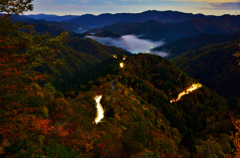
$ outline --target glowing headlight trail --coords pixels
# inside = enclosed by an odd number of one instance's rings
[[[177,99],[173,99],[170,101],[171,103],[176,101],[180,100],[182,96],[186,95],[195,90],[203,86],[201,85],[203,84],[198,83],[196,84],[192,84],[192,86],[191,86],[184,91],[179,94]]]
[[[124,65],[121,61],[120,66],[122,69],[124,66]]]
[[[100,101],[102,97],[102,95],[99,95],[95,97],[94,100],[96,101],[97,105],[96,106],[97,110],[97,114],[95,119],[95,123],[98,124],[98,122],[102,121],[100,120],[104,118],[104,111],[101,104],[100,105]]]

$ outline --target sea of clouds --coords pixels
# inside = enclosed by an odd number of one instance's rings
[[[138,38],[141,36],[129,35],[125,35],[121,37],[123,38],[115,38],[105,37],[87,36],[87,37],[92,39],[102,44],[109,46],[114,46],[119,47],[128,51],[132,53],[146,53],[155,54],[163,57],[167,57],[168,55],[169,54],[165,52],[153,51],[151,50],[157,47],[161,46],[165,43],[164,42],[163,40],[157,42],[146,39],[142,39]]]

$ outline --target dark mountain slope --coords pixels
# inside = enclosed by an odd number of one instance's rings
[[[76,32],[67,31],[67,30],[62,28],[55,25],[53,25],[49,24],[44,21],[39,21],[33,20],[35,21],[28,22],[24,22],[25,25],[32,25],[33,27],[33,31],[35,31],[35,32],[40,34],[44,34],[48,33],[50,36],[54,37],[58,36],[62,33],[64,32],[68,32],[68,35],[72,37],[74,36],[75,37],[81,37],[79,38],[83,37],[83,35],[75,33]]]
[[[128,52],[119,48],[115,47],[106,46],[99,43],[93,40],[89,39],[84,39],[80,37],[86,36],[85,35],[72,32],[68,31],[68,36],[66,40],[63,44],[57,45],[54,46],[56,50],[60,50],[61,52],[62,53],[56,55],[58,59],[64,59],[64,66],[60,67],[52,67],[51,64],[44,65],[43,67],[37,69],[38,71],[45,72],[49,74],[51,74],[56,77],[64,78],[77,73],[81,70],[84,69],[88,68],[97,64],[103,60],[104,60],[113,54],[126,54],[130,55],[130,52]],[[54,37],[58,36],[62,33],[67,31],[57,26],[53,26],[49,24],[44,21],[35,21],[32,23],[28,23],[28,24],[33,26],[33,29],[36,33],[45,34],[47,33]]]
[[[240,33],[232,35],[233,34],[223,35],[215,35],[205,34],[192,37],[179,39],[171,43],[168,43],[162,46],[155,48],[154,50],[160,51],[164,51],[170,53],[169,58],[172,58],[185,52],[193,50],[196,50],[208,45],[220,43],[228,41],[233,41],[239,38],[240,38]]]
[[[71,92],[85,91],[90,89],[92,84],[99,86],[99,77],[103,77],[109,74],[115,76],[116,85],[120,84],[124,87],[133,89],[134,93],[136,94],[149,104],[153,105],[159,109],[171,123],[173,126],[178,128],[181,132],[185,132],[185,127],[194,129],[195,132],[201,132],[207,128],[201,126],[196,127],[196,124],[203,124],[200,120],[211,115],[216,114],[213,109],[218,111],[223,114],[228,108],[226,100],[208,89],[209,88],[204,87],[191,94],[184,97],[178,102],[171,104],[170,99],[176,98],[178,94],[195,82],[174,66],[167,60],[159,56],[142,54],[132,56],[128,57],[125,61],[121,60],[122,56],[118,56],[118,59],[110,58],[93,68],[83,73],[78,74],[68,82],[68,91]],[[206,112],[199,113],[201,106],[205,106],[212,109],[210,113]],[[187,115],[199,123],[187,122],[192,119],[186,117]],[[119,61],[124,63],[124,68],[119,68]],[[198,118],[193,118],[193,116],[198,116]],[[208,128],[205,132],[209,133]],[[75,84],[77,81],[81,83]],[[212,107],[213,101],[215,105]],[[218,106],[218,110],[214,109]],[[71,82],[73,85],[69,86]],[[212,97],[216,99],[210,99]],[[185,103],[185,106],[181,105]],[[176,120],[181,120],[180,122]]]
[[[184,13],[175,11],[158,11],[152,10],[154,11],[147,11],[140,13],[126,13],[108,14],[110,13],[101,14],[97,16],[89,15],[85,15],[69,20],[69,22],[71,22],[87,26],[90,26],[94,28],[108,26],[106,25],[111,25],[115,23],[121,23],[134,22],[132,23],[141,22],[145,22],[151,20],[153,20],[165,23],[177,23],[189,20],[196,18],[202,19],[207,18],[207,16],[201,15],[196,15],[188,13]]]
[[[235,40],[237,41],[232,41],[219,44],[210,45],[202,48],[198,50],[190,51],[186,52],[181,55],[171,59],[172,62],[178,66],[185,72],[194,78],[198,78],[202,83],[206,85],[213,90],[217,92],[223,96],[227,97],[230,102],[234,102],[235,98],[240,96],[239,90],[240,88],[239,79],[240,81],[240,70],[237,64],[237,59],[232,55],[238,51],[238,44],[240,40]]]
[[[176,39],[189,37],[204,34],[228,34],[239,33],[240,31],[240,23],[237,21],[240,21],[240,16],[237,16],[233,17],[220,17],[217,19],[195,19],[180,23],[161,23],[153,20],[142,23],[134,23],[116,24],[98,29],[92,30],[88,32],[95,31],[99,31],[98,32],[107,30],[115,32],[121,35],[132,34],[138,35],[142,35],[142,38],[150,39],[155,40],[159,40],[164,39],[168,41],[176,40]],[[219,21],[221,18],[222,22]]]
[[[32,14],[28,15],[24,15],[26,16],[34,19],[39,20],[43,19],[47,21],[56,21],[60,22],[61,21],[65,21],[78,17],[77,15],[67,15],[61,16],[53,15],[39,14],[35,15]]]
[[[53,67],[51,65],[51,64],[44,65],[43,67],[39,67],[37,70],[41,72],[46,72],[47,74],[51,74],[55,77],[61,78],[65,78],[75,74],[83,70],[96,65],[97,64],[116,53],[130,55],[131,53],[116,47],[106,46],[99,43],[93,40],[89,39],[83,39],[75,37],[68,37],[64,43],[59,45],[55,45],[54,48],[61,51],[61,53],[58,53],[56,58],[65,60],[63,61],[63,66]]]
[[[226,100],[206,87],[201,88],[181,98],[178,102],[170,103],[170,99],[175,97],[195,81],[187,76],[180,70],[175,67],[167,60],[158,56],[146,54],[139,54],[128,57],[124,61],[122,55],[118,55],[116,59],[112,57],[104,61],[95,67],[72,78],[80,83],[72,84],[67,94],[74,98],[75,105],[73,107],[76,112],[75,119],[81,122],[81,127],[88,128],[88,133],[94,129],[91,121],[95,118],[92,110],[94,106],[90,101],[97,95],[103,95],[101,103],[105,112],[105,116],[103,121],[97,125],[96,131],[104,131],[105,135],[110,140],[104,149],[95,147],[96,150],[105,150],[109,151],[108,146],[121,150],[116,153],[112,152],[108,154],[112,155],[119,154],[123,157],[128,157],[131,155],[159,155],[167,155],[167,153],[173,155],[187,155],[188,151],[194,155],[193,150],[197,147],[198,153],[194,156],[204,153],[204,149],[201,143],[205,142],[204,138],[209,134],[215,135],[215,141],[220,133],[228,133],[232,127],[230,119],[227,117],[228,105]],[[185,132],[192,135],[187,137],[198,142],[196,143],[182,143],[186,141],[183,136]],[[114,81],[114,91],[112,91],[110,81]],[[124,68],[119,67],[120,62],[124,62]],[[180,142],[185,145],[180,148]],[[142,150],[144,149],[149,151],[147,153]],[[160,145],[155,144],[160,141]],[[168,146],[169,142],[173,145]],[[117,142],[118,146],[113,145]],[[217,145],[219,141],[214,142]],[[171,149],[171,151],[166,150],[164,149]]]
[[[119,48],[112,46],[106,46],[99,43],[91,39],[83,39],[72,37],[73,38],[69,38],[66,42],[68,46],[69,46],[73,49],[77,51],[80,51],[86,54],[91,55],[98,59],[103,60],[107,58],[111,55],[116,54],[122,54],[131,55],[131,53]]]
[[[94,57],[90,55],[83,53],[82,52],[73,50],[71,47],[64,45],[56,45],[55,47],[60,50],[61,50],[61,52],[57,54],[57,59],[63,59],[62,65],[57,67],[53,66],[49,63],[43,65],[43,66],[36,68],[36,70],[43,73],[50,74],[58,79],[66,78],[75,74],[82,70],[86,69],[95,65],[101,62],[101,60]]]
[[[202,88],[191,94],[187,96],[181,100],[173,104],[168,104],[170,98],[174,98],[182,91],[187,87],[197,81],[195,81],[188,77],[182,72],[179,70],[167,60],[163,58],[152,55],[142,54],[134,56],[128,57],[126,63],[123,63],[126,65],[121,75],[122,77],[118,79],[122,84],[127,85],[131,87],[144,99],[149,103],[161,109],[166,118],[170,121],[173,126],[177,127],[180,131],[185,130],[180,127],[185,126],[199,132],[205,128],[199,129],[202,123],[200,120],[204,118],[204,114],[207,117],[204,109],[201,113],[199,108],[208,104],[208,108],[214,108],[218,107],[218,111],[219,110],[223,112],[228,109],[225,99],[210,91],[205,87]],[[198,120],[197,126],[192,122],[187,122],[194,119]],[[218,102],[218,105],[214,107],[211,105],[214,100]],[[210,96],[213,95],[215,99],[209,102]],[[167,95],[168,101],[163,99]],[[180,113],[183,113],[182,117],[178,117]],[[200,96],[204,96],[204,99],[202,101]],[[198,116],[198,119],[194,118],[194,116]],[[154,87],[152,91],[150,87]],[[214,114],[214,110],[210,113]],[[176,120],[182,120],[179,122]]]
[[[48,33],[53,36],[57,36],[58,35],[62,32],[68,31],[71,36],[79,36],[80,38],[80,35],[76,33],[80,33],[84,32],[89,29],[89,28],[80,25],[74,24],[67,22],[58,22],[50,21],[40,20],[26,19],[28,20],[23,20],[23,23],[27,25],[32,25],[34,26],[34,30],[38,33],[42,33],[43,34]],[[14,22],[17,21],[19,20],[14,20]]]
[[[86,32],[89,33],[99,33],[105,31],[110,31],[115,32],[121,35],[124,35],[127,30],[130,30],[138,26],[141,23],[115,23],[115,24],[103,27],[104,28],[95,28],[88,31]]]
[[[85,30],[89,30],[90,28],[85,26],[72,23],[68,22],[60,22],[50,21],[38,20],[42,23],[46,23],[51,25],[54,26],[60,27],[68,31],[69,31],[77,33],[82,33],[87,31]]]
[[[110,31],[105,31],[98,33],[94,34],[94,36],[100,37],[105,37],[116,38],[120,38],[122,37],[114,32]]]

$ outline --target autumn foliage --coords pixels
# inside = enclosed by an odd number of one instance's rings
[[[157,157],[170,158],[193,157],[199,158],[204,157],[230,157],[233,152],[229,132],[231,121],[227,116],[228,104],[225,99],[204,86],[176,100],[178,94],[191,85],[196,82],[170,63],[170,61],[159,56],[147,54],[139,54],[126,57],[121,54],[109,58],[96,66],[78,74],[72,74],[70,78],[52,82],[50,75],[38,70],[47,65],[55,67],[62,63],[59,47],[67,49],[71,47],[61,45],[68,33],[53,38],[48,34],[37,34],[33,31],[31,26],[25,26],[21,22],[13,23],[10,15],[0,15],[0,146],[0,157],[72,157],[76,158],[83,157],[102,157],[107,158],[134,157]],[[19,14],[32,9],[31,0],[4,0],[0,2],[3,7],[1,12]],[[93,98],[99,94],[102,95],[101,104],[105,112],[102,121],[98,124],[93,123],[96,116],[96,103]],[[236,156],[240,155],[240,140],[238,136],[240,132],[240,121],[232,121],[237,131],[231,136],[236,149]],[[98,47],[91,47],[85,43],[84,50],[91,55],[92,62],[99,61],[91,53],[99,55]],[[84,41],[74,37],[74,46],[84,45]],[[74,55],[68,52],[72,56],[66,61],[71,63]],[[70,86],[60,88],[58,84]],[[124,63],[124,67],[120,68],[119,63]],[[176,99],[171,103],[171,99]]]
[[[235,154],[237,158],[240,157],[240,140],[239,136],[240,132],[240,122],[239,120],[235,120],[235,122],[232,117],[231,120],[232,118],[232,122],[234,126],[236,131],[234,132],[232,132],[232,137],[231,137],[234,144],[236,148]]]
[[[47,76],[33,70],[33,68],[42,64],[47,61],[48,62],[55,61],[55,54],[57,51],[51,48],[51,44],[61,41],[66,36],[63,35],[53,39],[48,35],[33,35],[33,33],[30,29],[29,33],[23,32],[19,29],[23,29],[32,28],[29,26],[24,26],[21,22],[17,23],[12,23],[9,15],[0,15],[0,22],[1,26],[0,35],[0,102],[0,141],[1,147],[0,153],[6,156],[12,153],[4,151],[17,143],[27,141],[25,140],[32,141],[41,135],[45,137],[54,134],[64,136],[68,134],[61,125],[53,125],[51,120],[49,119],[43,114],[44,108],[43,96],[39,95],[40,93],[39,87],[37,83],[40,83],[46,80]],[[17,0],[13,7],[20,7]],[[25,5],[30,2],[24,1]]]

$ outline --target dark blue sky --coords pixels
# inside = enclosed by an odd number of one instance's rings
[[[34,0],[33,5],[34,3],[34,11],[25,14],[36,14],[43,13],[48,14],[67,15],[71,14],[72,15],[80,15],[89,13],[97,15],[103,13],[119,13],[123,12],[132,13],[137,13],[142,12],[148,10],[157,10],[161,11],[168,10],[180,11],[190,13],[201,13],[209,15],[235,14],[240,14],[240,4],[239,0],[184,0],[186,1],[178,0],[167,0],[169,1],[163,0]]]

